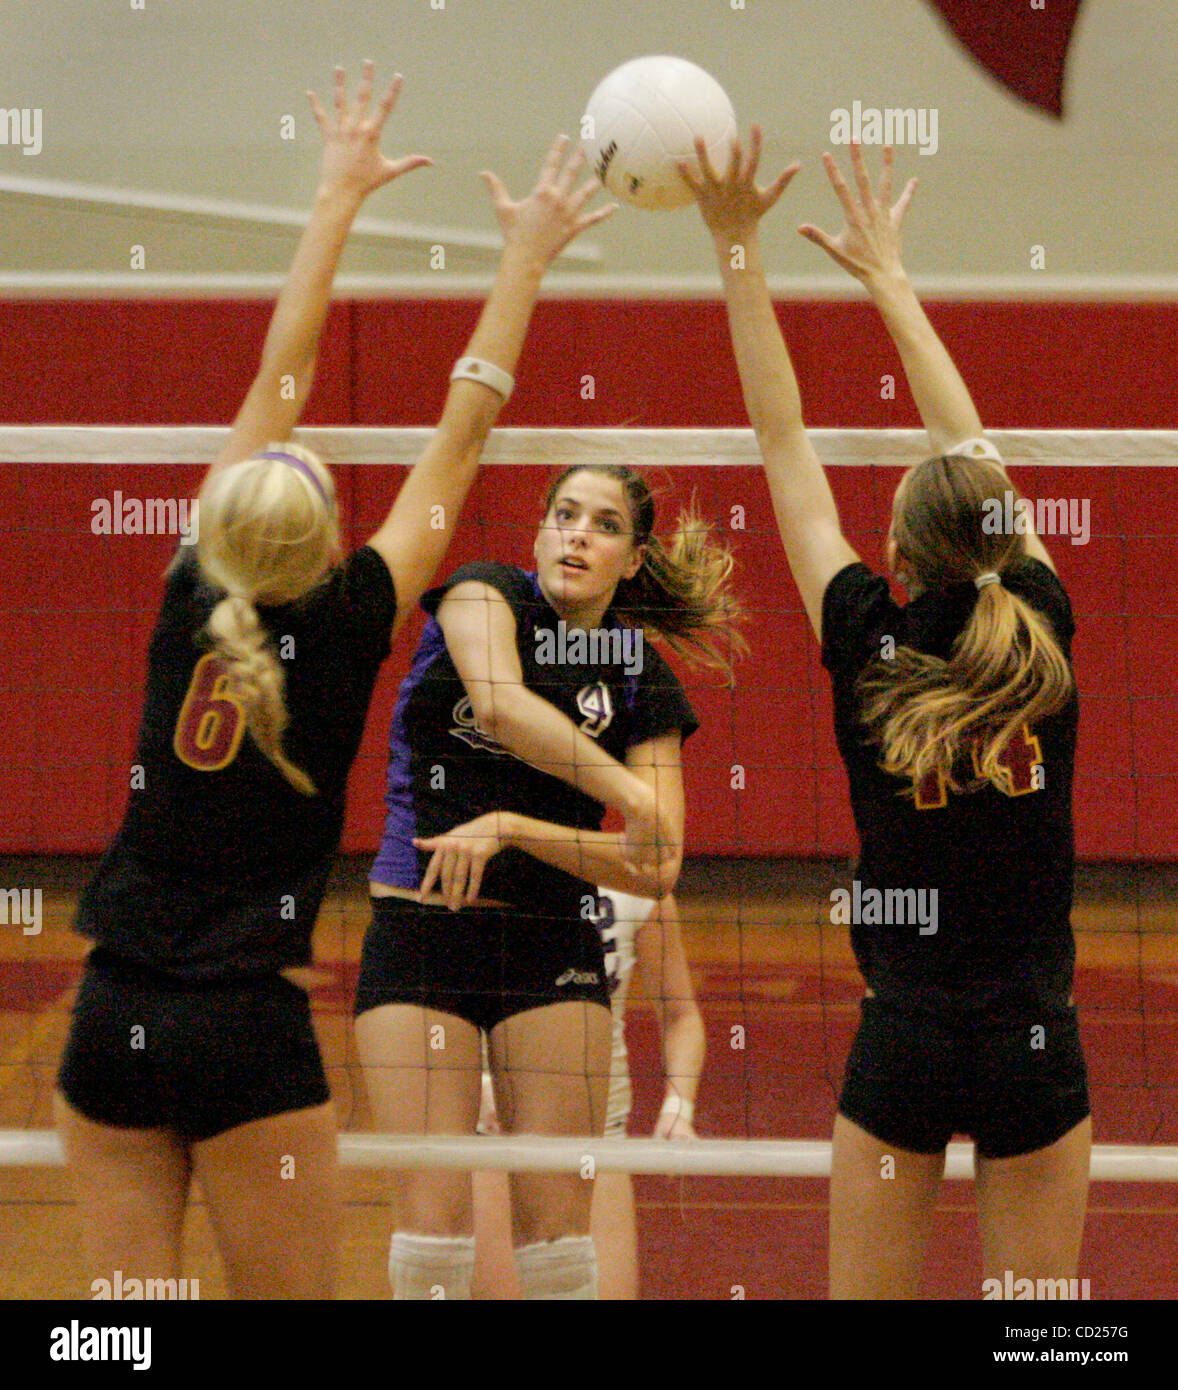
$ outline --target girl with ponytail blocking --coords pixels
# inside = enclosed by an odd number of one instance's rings
[[[514,203],[494,175],[485,175],[505,242],[495,282],[449,386],[439,425],[368,544],[344,555],[332,475],[314,455],[288,440],[310,391],[337,260],[367,194],[429,160],[384,158],[379,140],[400,88],[399,77],[374,107],[370,63],[351,102],[338,69],[333,114],[310,98],[325,141],[316,201],[272,317],[257,376],[200,491],[200,540],[172,563],[151,648],[136,763],[144,770],[120,829],[79,904],[78,930],[93,939],[59,1076],[56,1115],[77,1191],[88,1286],[117,1268],[132,1279],[178,1277],[184,1210],[193,1176],[199,1179],[233,1298],[326,1298],[333,1290],[339,1213],[336,1122],[307,999],[312,935],[342,831],[348,773],[359,747],[371,694],[395,630],[408,617],[441,561],[511,380],[545,269],[570,239],[611,211],[585,211],[596,182],[577,183],[581,161],[556,140],[531,195]],[[611,796],[630,791],[628,831],[637,859],[659,839],[653,797],[615,777]]]
[[[1069,656],[1074,625],[1068,596],[1034,530],[1006,532],[992,523],[1013,487],[958,373],[908,284],[899,255],[899,229],[916,181],[891,202],[892,154],[886,150],[877,194],[853,145],[854,196],[828,154],[825,168],[847,219],[837,237],[806,223],[798,229],[865,285],[885,321],[937,456],[908,471],[895,496],[886,560],[910,601],[899,605],[844,538],[829,483],[804,427],[797,384],[763,276],[757,226],[798,169],[795,165],[764,190],[755,183],[761,133],[755,126],[747,158],[736,144],[726,174],[712,172],[702,147],[699,177],[685,169],[718,252],[737,364],[788,560],[832,680],[836,738],[847,772],[861,851],[852,886],[832,893],[831,924],[846,924],[867,988],[834,1125],[830,1223],[830,1292],[837,1298],[916,1298],[948,1140],[961,1132],[975,1141],[984,1277],[1071,1278],[1076,1274],[1085,1211],[1091,1134],[1085,1067],[1071,992],[1075,950],[1070,921],[1074,859],[1071,800],[1078,709]]]

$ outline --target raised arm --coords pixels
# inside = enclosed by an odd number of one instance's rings
[[[348,105],[344,69],[335,70],[334,115],[328,116],[314,93],[307,93],[324,138],[324,151],[314,205],[271,319],[258,372],[235,419],[228,441],[209,471],[213,472],[251,456],[272,441],[284,441],[298,422],[312,386],[319,341],[328,310],[337,262],[359,208],[370,193],[409,171],[432,163],[426,156],[412,155],[393,161],[382,156],[379,146],[381,131],[396,102],[403,80],[398,74],[371,116],[373,64],[366,62],[354,105]]]
[[[558,709],[525,685],[517,645],[516,619],[509,605],[496,588],[469,580],[453,587],[440,604],[436,618],[445,636],[447,648],[471,700],[472,711],[480,729],[525,762],[572,785],[623,815],[628,829],[622,841],[641,869],[656,872],[681,854],[682,836],[681,788],[678,811],[668,792],[661,802],[657,768],[644,763],[633,768],[620,764]]]
[[[851,159],[858,200],[852,194],[831,155],[823,155],[826,170],[847,222],[836,237],[811,224],[803,224],[798,231],[825,251],[868,290],[899,353],[904,371],[935,454],[944,454],[983,434],[983,425],[967,387],[914,292],[901,260],[901,227],[918,182],[911,178],[894,205],[891,201],[893,188],[893,150],[884,147],[878,193],[872,189],[859,145],[851,145]],[[1027,553],[1051,566],[1049,554],[1033,531],[1026,536]]]
[[[585,213],[585,204],[601,186],[593,178],[576,187],[585,159],[580,149],[566,162],[568,139],[562,135],[549,151],[536,187],[526,199],[515,204],[494,173],[485,173],[505,242],[495,282],[463,357],[479,359],[510,379],[518,359],[545,269],[572,238],[614,212],[616,204]],[[386,519],[369,543],[387,560],[396,587],[399,625],[426,589],[451,540],[460,511],[476,473],[482,448],[505,399],[498,387],[462,378],[452,381],[437,430],[400,491]]]
[[[692,187],[715,246],[727,303],[730,330],[746,407],[762,453],[768,484],[786,555],[813,628],[820,635],[822,598],[831,577],[858,557],[843,536],[830,484],[805,430],[797,382],[765,281],[758,234],[759,219],[774,205],[799,166],[788,168],[765,190],[754,183],[761,143],[760,128],[754,125],[747,160],[735,141],[727,173],[720,177],[711,169],[702,139],[695,145],[702,170],[698,178],[683,164],[679,170]]]

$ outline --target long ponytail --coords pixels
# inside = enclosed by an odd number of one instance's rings
[[[270,445],[266,455],[252,457],[211,475],[201,493],[198,556],[202,571],[227,595],[214,606],[206,630],[228,671],[233,690],[245,709],[248,729],[259,749],[300,793],[313,796],[317,791],[309,776],[286,757],[281,743],[290,718],[285,703],[285,672],[258,617],[257,604],[284,604],[300,598],[320,581],[340,552],[339,523],[331,474],[312,452],[290,443]]]
[[[953,791],[970,791],[988,783],[1009,791],[1010,773],[1002,764],[1002,756],[1023,725],[1032,728],[1065,705],[1075,687],[1070,667],[1047,620],[1001,582],[984,584],[947,660],[900,645],[891,659],[876,659],[864,671],[859,681],[860,719],[881,749],[882,770],[918,783],[935,771]],[[989,571],[1000,574],[1024,554],[1021,536],[989,529],[983,519],[996,514],[1013,486],[1003,469],[987,460],[953,456],[930,460],[910,472],[897,493],[892,529],[896,547],[921,587],[937,589],[968,582]]]

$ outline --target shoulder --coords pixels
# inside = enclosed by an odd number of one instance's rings
[[[393,577],[383,557],[371,545],[364,545],[348,555],[328,576],[320,587],[300,601],[308,611],[337,619],[354,627],[371,630],[388,639],[396,616],[397,601]]]
[[[477,561],[459,566],[443,583],[428,590],[421,599],[421,607],[433,617],[446,596],[459,585],[467,583],[482,583],[503,595],[514,609],[535,599],[535,591],[532,576],[518,567],[495,562]]]
[[[829,669],[863,658],[869,650],[875,652],[879,633],[895,626],[903,611],[892,597],[887,580],[882,576],[874,573],[861,561],[843,567],[829,582],[823,596],[822,619],[822,662]]]
[[[1028,556],[1023,558],[1008,568],[1003,577],[1003,582],[1007,587],[1048,619],[1065,650],[1069,649],[1075,630],[1075,621],[1069,596],[1057,573],[1039,560]]]
[[[640,669],[627,683],[631,711],[635,717],[635,726],[629,741],[631,745],[662,734],[678,730],[683,741],[700,728],[700,724],[679,678],[662,654],[650,640],[643,640]]]

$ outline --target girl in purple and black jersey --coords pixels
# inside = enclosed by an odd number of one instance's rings
[[[569,469],[552,485],[534,548],[536,572],[501,564],[466,565],[422,601],[431,615],[392,725],[386,834],[372,874],[373,921],[366,938],[356,1007],[359,1050],[377,1123],[397,1133],[475,1133],[481,1105],[481,1035],[486,1035],[501,1124],[509,1133],[600,1134],[604,1120],[612,1029],[601,939],[595,925],[598,885],[659,897],[673,886],[682,853],[684,804],[679,748],[697,724],[680,684],[648,639],[653,636],[728,669],[736,610],[727,588],[731,559],[689,514],[669,549],[654,538],[654,503],[643,479],[627,467],[596,465]],[[474,1257],[470,1176],[416,1171],[396,1175],[389,1273],[398,1298],[469,1298]],[[595,1254],[589,1231],[592,1184],[575,1176],[520,1173],[511,1182],[516,1261],[525,1298],[593,1298],[597,1289]],[[652,869],[636,868],[623,836],[598,829],[607,804],[625,811],[650,797],[658,812],[664,858]]]

